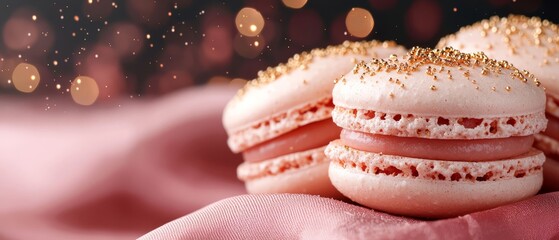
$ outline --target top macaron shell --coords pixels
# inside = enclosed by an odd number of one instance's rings
[[[291,130],[297,126],[306,124],[331,117],[330,112],[319,110],[313,114],[312,119],[303,119],[295,125],[291,123],[286,127],[277,125],[256,137],[250,136],[243,138],[230,138],[238,132],[247,129],[280,114],[299,109],[307,105],[314,105],[318,102],[330,99],[334,80],[346,73],[359,61],[368,60],[374,57],[387,57],[391,54],[404,54],[406,49],[390,41],[385,42],[373,41],[367,42],[345,42],[341,45],[315,50],[308,53],[297,54],[285,64],[259,72],[258,78],[250,82],[229,102],[224,111],[223,122],[226,130],[230,136],[229,145],[235,151],[240,151],[256,143],[264,141]],[[303,118],[309,118],[306,114]]]
[[[426,64],[417,67],[415,71],[397,73],[396,70],[388,72],[384,71],[375,72],[374,80],[368,78],[373,70],[366,70],[367,66],[357,67],[337,83],[333,90],[334,100],[335,105],[347,108],[366,109],[380,111],[386,113],[400,113],[413,114],[417,116],[470,117],[482,118],[489,117],[503,117],[525,115],[541,112],[545,97],[542,88],[536,86],[534,81],[523,82],[522,80],[511,77],[514,70],[502,69],[501,73],[484,71],[482,66],[461,67],[443,66],[432,64]],[[402,58],[392,60],[388,59],[388,64],[395,64],[407,62],[407,60]],[[369,68],[374,68],[377,64],[371,63]],[[430,74],[428,69],[432,69]]]
[[[520,16],[512,15],[505,18],[494,17],[462,28],[455,34],[446,37],[441,40],[438,45],[439,47],[450,46],[465,52],[476,52],[483,51],[487,56],[497,59],[505,59],[518,67],[524,68],[536,76],[547,89],[547,93],[559,97],[559,29],[557,25],[545,20],[535,17],[530,18],[525,16]]]
[[[544,116],[545,102],[545,94],[539,82],[505,62],[488,59],[483,53],[473,54],[465,54],[451,48],[433,50],[429,49],[415,48],[403,58],[374,59],[368,63],[361,63],[337,82],[333,90],[333,101],[336,107],[332,113],[334,122],[339,126],[348,129],[376,134],[391,135],[403,137],[413,137],[447,139],[480,139],[530,135],[544,130],[547,122]],[[483,122],[475,127],[468,127],[462,124],[464,118],[481,119]],[[448,122],[438,123],[439,116]]]

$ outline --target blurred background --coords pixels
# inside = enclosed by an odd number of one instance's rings
[[[416,45],[433,47],[441,36],[457,31],[460,27],[494,15],[505,16],[512,13],[545,18],[557,23],[559,19],[558,8],[553,0],[454,0],[450,1],[422,0],[359,0],[329,1],[307,0],[238,0],[216,1],[172,0],[60,0],[42,1],[20,0],[1,0],[0,5],[0,24],[2,35],[0,42],[0,94],[12,98],[36,98],[44,110],[57,110],[57,101],[70,101],[83,106],[117,104],[116,99],[153,97],[196,85],[241,83],[256,76],[257,71],[284,61],[295,53],[342,42],[346,40],[394,40],[408,48]]]

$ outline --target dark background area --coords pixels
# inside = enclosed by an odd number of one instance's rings
[[[531,0],[419,0],[415,1],[393,0],[328,1],[310,0],[300,9],[287,8],[280,0],[249,0],[245,1],[143,0],[111,1],[100,0],[62,1],[3,0],[0,4],[0,26],[3,30],[0,45],[0,93],[24,97],[53,97],[58,98],[68,96],[72,81],[78,76],[89,76],[96,80],[99,90],[98,102],[110,103],[112,98],[124,96],[131,97],[156,96],[186,87],[209,83],[213,84],[229,82],[236,78],[251,79],[256,76],[257,71],[284,61],[295,53],[342,42],[346,40],[394,40],[407,47],[418,46],[434,47],[440,37],[455,32],[461,27],[495,15],[520,14],[545,18],[555,23],[559,22],[559,12],[555,1]],[[18,91],[10,84],[13,70],[21,61],[37,66],[42,81],[32,93],[26,94]],[[375,23],[372,33],[364,38],[356,38],[347,33],[345,22],[346,15],[354,6],[366,9],[372,14]],[[257,37],[241,36],[235,25],[235,16],[243,7],[251,7],[259,11],[266,21],[262,31]]]

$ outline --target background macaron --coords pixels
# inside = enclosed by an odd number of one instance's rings
[[[546,109],[549,121],[546,131],[536,136],[535,146],[543,151],[548,159],[544,166],[544,190],[551,191],[559,190],[559,29],[557,25],[546,20],[535,17],[530,17],[514,15],[502,18],[495,16],[472,25],[464,27],[456,33],[442,39],[439,43],[439,47],[450,46],[468,52],[475,52],[482,51],[491,58],[505,59],[519,68],[526,69],[540,81],[546,89],[547,99],[547,105]]]
[[[545,159],[543,153],[532,148],[533,134],[540,132],[548,124],[545,115],[545,93],[536,80],[506,62],[489,59],[483,54],[465,54],[451,48],[435,49],[414,48],[402,58],[374,59],[368,63],[360,64],[338,81],[333,90],[333,100],[335,108],[332,114],[334,123],[343,128],[340,140],[332,141],[326,149],[326,155],[332,159],[329,171],[330,178],[334,186],[343,194],[354,201],[369,207],[395,214],[428,218],[450,217],[487,209],[524,199],[537,193],[542,185],[542,165]]]
[[[392,42],[367,41],[369,42],[344,42],[343,44],[296,54],[285,63],[259,72],[257,78],[247,83],[227,105],[223,115],[223,123],[229,136],[228,143],[233,152],[242,152],[245,162],[239,166],[237,172],[239,179],[245,181],[248,193],[305,193],[333,197],[341,196],[330,183],[327,174],[329,160],[324,156],[324,149],[328,142],[339,137],[340,129],[330,120],[333,107],[331,94],[334,80],[340,77],[352,68],[357,62],[375,57],[384,57],[405,52],[404,48]]]

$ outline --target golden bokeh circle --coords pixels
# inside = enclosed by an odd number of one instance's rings
[[[307,0],[282,0],[283,4],[288,7],[291,8],[295,9],[299,9],[303,7],[307,2]]]
[[[85,76],[77,76],[73,81],[71,85],[70,92],[73,100],[78,104],[87,106],[88,105],[92,105],[97,99],[99,95],[99,89],[97,83],[93,78]]]
[[[19,63],[15,68],[12,74],[12,82],[17,90],[21,92],[30,93],[34,91],[37,87],[40,81],[40,75],[38,69],[34,66],[30,64],[26,63]]]
[[[235,19],[235,23],[237,28],[240,33],[246,36],[255,36],[259,34],[262,30],[264,26],[265,22],[263,17],[259,11],[253,8],[245,7],[238,12]]]
[[[352,8],[348,13],[345,21],[347,30],[352,36],[360,38],[364,38],[370,34],[374,26],[374,20],[371,14],[368,10],[361,8]]]

